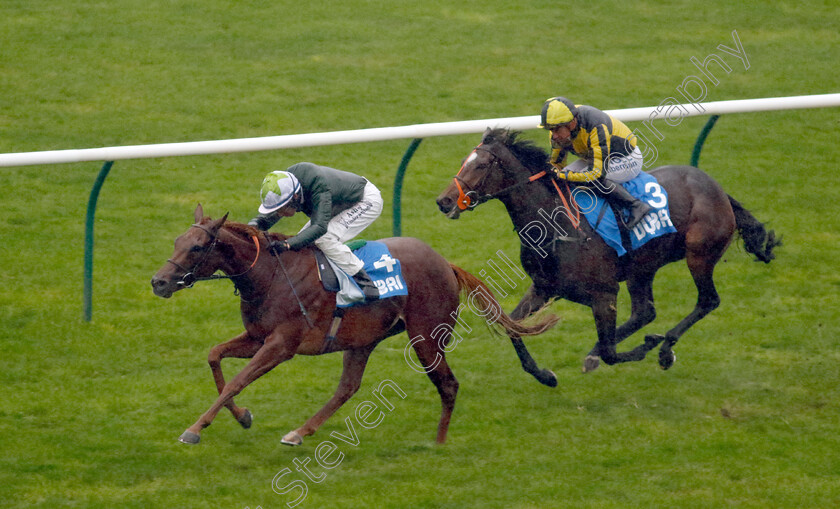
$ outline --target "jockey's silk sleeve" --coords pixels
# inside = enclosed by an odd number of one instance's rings
[[[566,154],[570,152],[587,162],[588,170],[584,172],[557,172],[559,178],[574,182],[589,182],[599,179],[604,175],[606,164],[610,157],[625,156],[630,155],[636,146],[636,137],[628,127],[620,121],[593,107],[583,105],[578,107],[578,129],[572,141],[572,146],[564,150],[552,143],[552,152],[550,162],[561,169],[565,166]]]
[[[323,190],[311,196],[313,204],[312,211],[309,224],[301,231],[296,235],[288,239],[287,242],[292,249],[298,249],[312,243],[326,233],[329,222],[332,218],[332,200],[330,190]]]

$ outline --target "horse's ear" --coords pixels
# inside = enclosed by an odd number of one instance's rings
[[[212,230],[217,231],[224,224],[227,219],[229,212],[224,215],[224,216],[217,220],[213,221],[209,224],[209,226]]]
[[[491,127],[487,127],[484,132],[482,136],[482,143],[488,143],[493,140],[492,139],[492,134],[493,130]]]
[[[199,203],[196,208],[194,212],[194,219],[196,224],[200,223],[202,218],[203,218],[203,208],[201,204]]]

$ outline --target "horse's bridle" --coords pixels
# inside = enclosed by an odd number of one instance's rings
[[[210,247],[205,251],[204,255],[190,270],[171,259],[166,260],[185,273],[180,278],[175,284],[187,288],[192,288],[195,283],[199,281],[203,281],[221,279],[231,279],[243,276],[249,272],[256,264],[260,256],[261,250],[258,238],[252,235],[252,239],[257,249],[257,253],[255,258],[249,267],[242,273],[230,276],[222,274],[215,274],[204,277],[198,277],[194,275],[197,269],[205,263],[218,241],[218,235],[202,225],[197,223],[190,226],[192,227],[199,228],[207,233],[212,240]]]
[[[477,146],[465,160],[458,173],[452,178],[459,192],[458,198],[456,202],[459,209],[462,211],[475,208],[480,204],[505,194],[523,185],[530,183],[547,175],[547,171],[542,171],[529,177],[528,179],[518,182],[491,194],[480,194],[460,178],[460,174],[471,159],[471,156],[479,151],[487,152],[492,158],[492,160],[481,179],[475,186],[475,188],[481,188],[485,180],[490,174],[494,167],[499,167],[499,156],[490,150],[482,147],[483,143]],[[465,187],[468,191],[464,192]]]

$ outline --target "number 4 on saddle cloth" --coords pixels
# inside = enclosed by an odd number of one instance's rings
[[[669,215],[667,195],[665,189],[660,186],[654,176],[642,171],[637,177],[623,184],[613,184],[623,186],[630,194],[651,206],[652,210],[629,232],[630,246],[624,245],[615,214],[604,214],[605,207],[609,207],[605,199],[590,192],[574,192],[573,196],[578,208],[590,224],[609,246],[615,249],[619,257],[627,253],[627,247],[631,250],[637,249],[649,241],[660,236],[677,231],[672,223]],[[619,214],[626,214],[625,210],[619,210]]]
[[[387,246],[380,242],[359,240],[347,243],[354,253],[364,264],[364,269],[379,290],[380,300],[400,295],[407,295],[408,291],[401,274],[400,262],[392,257]],[[329,260],[320,250],[316,250],[316,259],[320,278],[326,290],[336,292],[336,303],[338,308],[348,308],[365,303],[362,291],[353,279]]]

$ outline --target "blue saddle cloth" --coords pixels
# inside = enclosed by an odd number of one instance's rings
[[[408,290],[401,273],[401,266],[400,261],[392,257],[388,248],[384,243],[375,241],[367,241],[362,247],[353,250],[354,254],[362,260],[365,270],[379,290],[381,299],[408,294]],[[339,281],[337,285],[326,283],[331,279],[329,274],[325,274],[325,267],[321,259],[322,253],[318,252],[318,267],[321,274],[321,279],[327,290],[337,292],[336,300],[338,308],[348,308],[364,303],[364,296],[361,290],[354,280],[325,257],[323,258],[333,270],[335,278]]]
[[[668,207],[667,193],[663,187],[659,185],[654,176],[642,171],[636,178],[621,185],[635,197],[649,204],[654,209],[645,216],[643,220],[630,231],[631,250],[637,249],[649,241],[660,236],[677,231],[670,219]],[[588,222],[605,241],[611,247],[617,252],[618,256],[623,256],[627,251],[621,240],[621,235],[615,214],[609,213],[600,214],[602,207],[608,207],[606,213],[610,210],[605,199],[590,192],[574,193],[575,202]],[[622,217],[627,218],[628,214],[626,210],[621,210]]]

